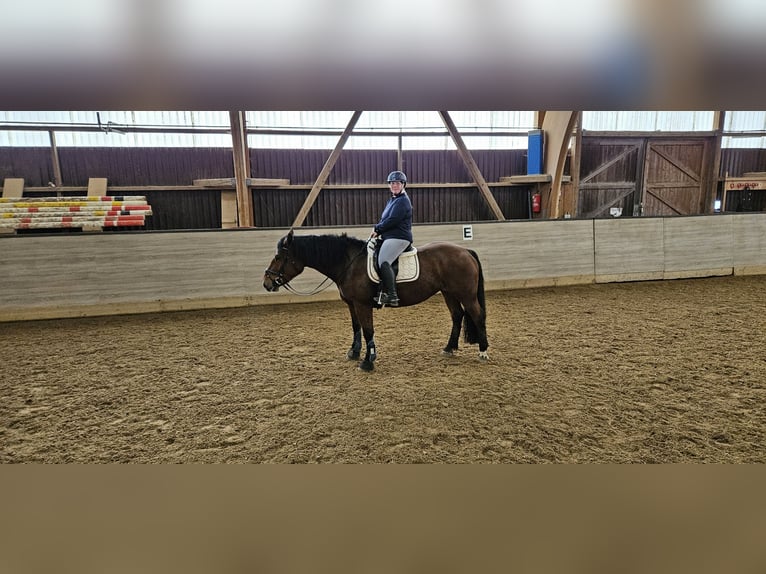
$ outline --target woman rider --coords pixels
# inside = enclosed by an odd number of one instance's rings
[[[383,291],[379,303],[395,307],[399,305],[399,300],[396,290],[394,273],[391,266],[396,259],[413,242],[412,229],[412,207],[410,199],[405,190],[407,179],[405,174],[400,171],[392,171],[387,178],[389,185],[391,196],[382,213],[380,220],[374,227],[371,238],[380,237],[382,241],[378,256],[378,261]]]

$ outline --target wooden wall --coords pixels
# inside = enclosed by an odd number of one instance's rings
[[[0,237],[0,321],[116,314],[338,299],[335,285],[318,295],[303,298],[286,292],[266,293],[262,287],[263,274],[285,229],[230,230]],[[541,286],[739,274],[766,274],[766,214],[731,214],[714,216],[597,220],[524,221],[471,224],[474,240],[463,240],[463,224],[423,225],[414,227],[416,246],[435,240],[454,241],[478,252],[484,266],[487,290]],[[298,290],[309,291],[318,285],[324,277],[309,268],[291,284]],[[347,232],[358,237],[367,237],[369,227],[322,229],[321,233]],[[318,232],[301,228],[299,235]]]

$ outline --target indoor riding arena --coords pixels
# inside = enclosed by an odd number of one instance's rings
[[[340,301],[11,323],[2,325],[2,462],[287,463],[366,463],[764,462],[766,310],[764,276],[751,276],[538,288],[487,293],[490,360],[480,364],[474,347],[464,347],[452,358],[439,354],[448,334],[449,315],[439,296],[414,308],[384,309],[376,313],[378,359],[375,371],[365,374],[344,357],[351,334],[345,306]]]
[[[2,157],[15,155],[15,174],[6,173],[2,208],[17,209],[68,202],[92,214],[74,226],[70,216],[8,216],[14,223],[0,237],[0,463],[764,463],[766,438],[766,216],[757,209],[726,209],[753,193],[735,186],[722,193],[729,177],[759,179],[728,169],[754,156],[719,147],[722,129],[678,142],[637,133],[631,142],[616,138],[608,158],[609,136],[579,145],[576,159],[565,145],[563,171],[544,163],[542,175],[530,175],[521,161],[500,166],[484,152],[467,150],[445,111],[445,134],[458,144],[450,153],[401,152],[356,155],[342,146],[353,130],[353,120],[336,135],[337,148],[325,151],[221,149],[199,162],[192,185],[174,177],[130,168],[155,153],[149,149],[123,149],[126,160],[97,148],[59,150],[61,166],[29,148],[0,147]],[[273,294],[264,289],[265,274],[283,236],[348,235],[366,240],[386,200],[385,174],[398,167],[410,168],[416,249],[443,240],[474,251],[482,264],[489,359],[480,359],[478,346],[463,342],[452,356],[442,354],[453,324],[441,293],[413,306],[373,310],[377,360],[369,373],[347,356],[354,337],[350,315],[335,283],[310,267]],[[199,153],[189,149],[161,150],[180,174]],[[653,174],[677,179],[679,170],[699,174],[698,188],[651,179]],[[248,133],[245,112],[230,112],[232,135]],[[560,128],[581,135],[582,113],[570,112]],[[684,206],[682,212],[633,213],[639,202],[645,207]],[[716,154],[722,175],[699,171]],[[766,169],[766,156],[759,154],[746,172]],[[556,118],[546,117],[538,127],[557,134]],[[122,210],[124,221],[95,214],[108,209]],[[49,169],[38,182],[32,165]],[[171,153],[188,155],[173,164]]]

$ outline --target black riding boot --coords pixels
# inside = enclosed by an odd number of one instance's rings
[[[391,266],[388,262],[385,262],[380,265],[380,275],[384,291],[381,296],[380,303],[393,307],[397,307],[399,304],[399,300],[396,289],[394,272]]]

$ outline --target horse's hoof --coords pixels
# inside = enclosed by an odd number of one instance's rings
[[[445,349],[441,351],[442,356],[449,357],[454,357],[455,355],[453,350],[449,349]]]
[[[480,351],[478,355],[479,360],[483,362],[485,362],[489,360],[489,357],[487,352],[485,351]]]
[[[356,350],[352,349],[347,352],[347,360],[357,360],[359,359],[361,354],[359,350]]]
[[[359,363],[358,367],[362,370],[368,372],[373,370],[374,369],[374,365],[372,361],[371,361],[364,360]]]

